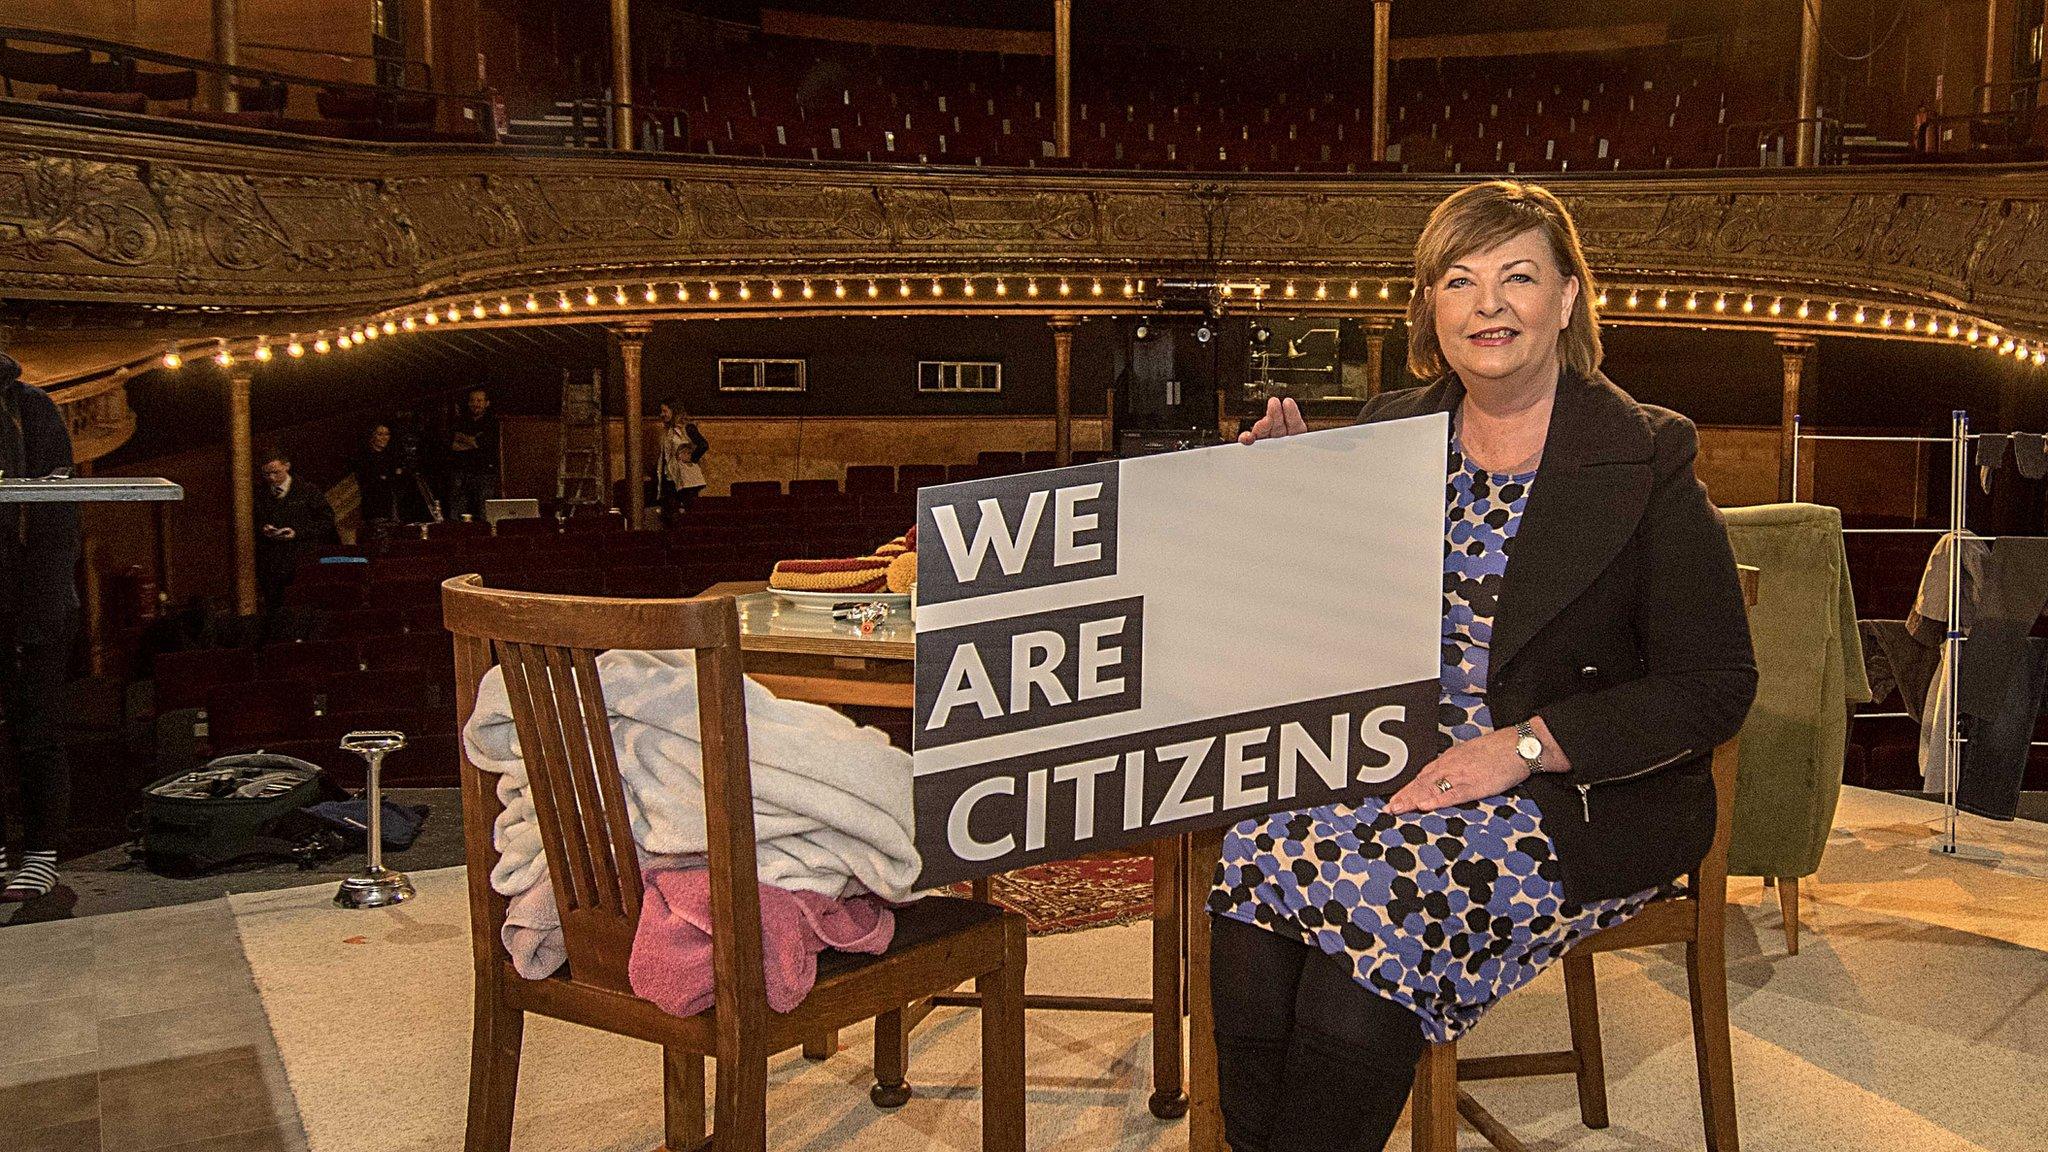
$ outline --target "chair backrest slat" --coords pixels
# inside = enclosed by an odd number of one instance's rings
[[[474,575],[453,578],[443,585],[444,620],[456,636],[459,720],[466,727],[494,652],[503,675],[561,920],[571,980],[630,995],[628,968],[643,897],[642,879],[596,658],[604,650],[694,650],[697,666],[717,1005],[722,1029],[765,1007],[757,870],[737,612],[731,599],[633,600],[548,595],[484,588]],[[494,780],[463,755],[465,820],[473,916],[480,925],[479,940],[498,941],[508,903],[487,885],[496,858],[491,831],[500,811]],[[505,957],[478,944],[478,964],[503,964]]]

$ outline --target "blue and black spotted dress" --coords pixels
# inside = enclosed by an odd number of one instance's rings
[[[1432,1041],[1452,1040],[1471,1026],[1498,998],[1528,982],[1588,932],[1622,922],[1659,894],[1654,890],[1585,905],[1564,900],[1556,857],[1536,803],[1511,792],[1427,813],[1388,814],[1382,799],[1271,814],[1242,822],[1227,833],[1209,911],[1313,944],[1332,956],[1348,956],[1359,984],[1416,1012]],[[1485,697],[1492,624],[1510,552],[1536,473],[1492,474],[1468,462],[1454,434],[1448,457],[1439,729],[1453,744],[1477,737],[1493,727]]]

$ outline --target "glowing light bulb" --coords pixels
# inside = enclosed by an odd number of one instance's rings
[[[587,287],[583,299],[586,306],[596,306],[599,302],[597,294],[594,287]]]
[[[1028,279],[1026,283],[1026,292],[1028,296],[1035,297],[1039,295],[1039,288],[1035,279]]]
[[[1866,322],[1866,311],[1864,307],[1859,305],[1856,309],[1852,318],[1852,322],[1859,324]]]
[[[457,305],[451,304],[446,312],[445,317],[449,322],[456,322],[460,320],[460,311]]]
[[[1655,307],[1659,309],[1664,309],[1668,307],[1668,291],[1661,291],[1655,301]]]
[[[183,358],[175,348],[165,350],[162,359],[163,367],[174,370],[182,367]]]
[[[737,294],[740,299],[745,300],[751,299],[751,290],[749,285],[743,280],[739,286]]]
[[[1688,311],[1696,311],[1698,307],[1698,300],[1697,293],[1690,293],[1686,301],[1685,306]]]
[[[482,302],[478,301],[472,305],[471,314],[473,319],[480,320],[484,318],[486,313],[485,307]]]
[[[869,280],[866,285],[866,294],[871,299],[879,297],[879,287],[877,282],[873,280]]]
[[[1378,293],[1380,299],[1389,299],[1391,288],[1389,282],[1383,280],[1380,285]]]
[[[1909,312],[1904,323],[1905,330],[1909,332],[1913,332],[1917,331],[1918,323],[1916,315]]]
[[[424,320],[427,325],[432,326],[438,325],[440,322],[439,314],[430,308],[424,315]]]
[[[1359,286],[1355,280],[1348,284],[1347,291],[1347,297],[1354,300],[1359,298],[1360,292]]]
[[[707,300],[716,301],[720,299],[720,291],[716,282],[707,283],[706,294]]]
[[[395,334],[396,328],[395,322],[387,318],[382,325],[382,330],[385,335],[391,335]]]
[[[962,292],[965,297],[973,297],[976,293],[976,288],[972,279],[963,279]]]
[[[314,350],[316,354],[325,355],[330,351],[331,346],[328,340],[323,334],[316,339],[314,346]]]
[[[943,295],[943,283],[935,277],[931,282],[930,286],[931,294],[935,298]]]
[[[1596,296],[1596,306],[1604,308],[1608,303],[1608,292],[1603,288]]]
[[[1746,295],[1743,301],[1741,309],[1744,314],[1753,314],[1755,307],[1755,301],[1753,295]]]
[[[778,281],[771,281],[770,290],[771,299],[780,300],[784,297],[784,291]]]
[[[1809,317],[1810,313],[1810,302],[1803,299],[1796,311],[1796,316],[1801,319],[1805,319]]]
[[[1070,295],[1071,291],[1069,283],[1065,278],[1061,278],[1058,284],[1058,294],[1064,297]]]
[[[1880,318],[1880,323],[1881,327],[1889,329],[1893,326],[1893,320],[1890,310],[1885,310]]]
[[[214,357],[216,363],[224,367],[232,365],[234,358],[229,348],[223,343],[219,348]]]
[[[298,339],[294,333],[286,347],[286,354],[293,359],[302,358],[305,353],[304,345]]]
[[[1836,322],[1839,318],[1839,305],[1835,303],[1830,303],[1824,318],[1830,322]]]
[[[995,281],[994,288],[995,294],[999,296],[1007,296],[1007,282],[1000,278]]]
[[[1782,314],[1782,298],[1774,297],[1772,302],[1768,310],[1770,315],[1777,316]]]
[[[1626,298],[1625,303],[1627,307],[1634,308],[1638,306],[1639,297],[1636,290],[1631,289],[1629,296]]]
[[[1103,294],[1103,287],[1099,279],[1094,279],[1091,283],[1091,287],[1090,292],[1092,296],[1099,297]]]
[[[1713,308],[1716,313],[1725,313],[1727,306],[1727,298],[1725,293],[1718,295],[1714,303]]]
[[[656,287],[651,281],[644,286],[643,297],[644,301],[649,304],[653,304],[657,302],[658,298],[658,292]]]
[[[1959,329],[1959,325],[1957,321],[1952,318],[1948,327],[1947,334],[1950,338],[1954,338],[1958,335]]]
[[[272,359],[273,353],[268,343],[258,342],[254,352],[254,357],[258,362],[267,363]]]
[[[807,300],[813,298],[815,294],[814,288],[811,282],[807,279],[802,281],[800,291],[803,298]]]
[[[362,334],[358,338],[359,340],[365,338],[372,340],[378,339],[381,334],[379,328],[376,324],[371,324],[363,330]]]
[[[908,279],[899,280],[899,297],[908,298],[912,293],[912,289],[907,280]]]
[[[1285,283],[1283,291],[1284,296],[1291,299],[1296,295],[1296,289],[1294,281],[1290,280]]]
[[[530,313],[538,311],[539,307],[539,303],[536,296],[530,293],[525,300],[525,309]]]
[[[1134,296],[1136,290],[1130,279],[1125,279],[1122,286],[1122,293],[1127,298]]]
[[[833,294],[835,298],[843,299],[846,294],[845,286],[842,281],[835,280],[833,287]]]
[[[563,311],[568,311],[572,309],[572,304],[568,295],[565,291],[558,294],[558,308]]]

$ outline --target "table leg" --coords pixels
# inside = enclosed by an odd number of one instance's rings
[[[1183,1038],[1182,1000],[1185,929],[1184,851],[1180,836],[1153,841],[1152,983],[1153,1092],[1148,1102],[1149,1110],[1159,1119],[1176,1119],[1186,1114],[1188,1103],[1183,1087]]]
[[[1210,992],[1209,917],[1205,910],[1208,887],[1220,853],[1225,829],[1219,828],[1190,834],[1186,839],[1185,890],[1187,937],[1187,987],[1189,1042],[1188,1102],[1188,1146],[1191,1152],[1227,1152],[1223,1139]]]

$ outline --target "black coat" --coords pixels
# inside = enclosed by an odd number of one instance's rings
[[[0,504],[0,598],[0,631],[12,626],[12,640],[23,643],[62,643],[78,606],[74,576],[80,548],[79,512],[77,503]],[[9,477],[40,478],[74,463],[68,428],[54,401],[40,389],[20,382],[19,363],[0,352],[0,468]]]
[[[338,537],[334,514],[328,501],[318,488],[298,477],[293,477],[285,496],[281,499],[273,495],[268,483],[259,483],[254,504],[254,519],[257,527],[256,556],[259,578],[267,583],[288,581],[301,559],[310,559],[319,546],[337,543]],[[294,538],[287,540],[272,539],[261,532],[264,525],[294,529]]]
[[[1492,633],[1487,697],[1495,726],[1508,727],[1540,714],[1573,766],[1569,773],[1533,775],[1520,789],[1538,803],[1559,858],[1567,897],[1582,902],[1618,897],[1674,879],[1697,865],[1714,837],[1716,806],[1709,766],[1714,747],[1739,732],[1758,681],[1744,603],[1723,521],[1693,472],[1698,437],[1691,421],[1669,410],[1638,403],[1600,375],[1589,381],[1567,372],[1560,379],[1543,455],[1510,555]],[[1362,423],[1456,410],[1464,392],[1454,376],[1431,387],[1382,394],[1364,406]]]

